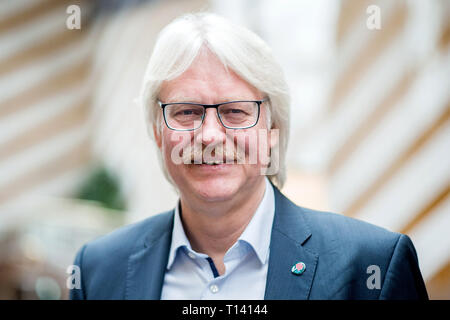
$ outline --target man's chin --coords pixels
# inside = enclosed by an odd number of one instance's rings
[[[240,185],[239,181],[235,181],[227,177],[217,177],[212,176],[212,177],[193,182],[191,189],[191,192],[195,192],[198,197],[202,198],[203,201],[211,202],[215,202],[226,201],[231,199],[237,194]]]

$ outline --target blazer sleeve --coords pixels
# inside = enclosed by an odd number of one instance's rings
[[[383,300],[403,300],[407,299],[428,300],[428,295],[426,289],[419,267],[416,251],[412,242],[408,236],[401,234],[398,240],[390,261],[379,298]]]
[[[80,269],[80,284],[81,284],[80,288],[74,288],[69,290],[69,296],[70,300],[85,300],[86,298],[84,289],[83,278],[83,270],[82,265],[84,253],[87,245],[84,245],[78,252],[75,259],[74,264],[74,265],[79,267]]]

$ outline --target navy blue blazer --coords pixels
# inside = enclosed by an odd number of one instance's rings
[[[409,237],[354,219],[337,214],[316,211],[296,206],[274,187],[275,197],[275,213],[270,245],[269,265],[264,299],[429,299],[419,268],[415,249]],[[71,299],[160,299],[170,247],[174,210],[145,219],[140,222],[120,228],[85,245],[79,250],[74,264],[80,266],[81,276],[81,288],[69,290]],[[291,272],[292,265],[300,261],[305,262],[306,271],[300,275],[296,275]],[[374,265],[379,267],[379,273],[368,267]],[[378,277],[378,288],[374,277]]]

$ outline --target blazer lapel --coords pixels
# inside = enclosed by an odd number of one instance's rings
[[[149,227],[148,234],[143,243],[137,246],[135,252],[129,256],[128,269],[125,299],[144,300],[155,300],[160,299],[167,262],[170,248],[173,220],[173,210],[161,217],[161,221],[156,222]]]
[[[306,222],[303,211],[280,193],[280,191],[274,186],[275,200],[275,214],[271,237],[269,261],[265,295],[265,299],[286,299],[303,300],[308,299],[314,277],[318,259],[318,254],[303,246],[311,235],[310,229]],[[306,265],[306,270],[300,275],[296,275],[290,271],[294,264],[301,261]]]

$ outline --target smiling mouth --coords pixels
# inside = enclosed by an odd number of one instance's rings
[[[207,165],[217,165],[222,164],[225,162],[221,161],[203,161],[202,164]]]
[[[202,162],[196,162],[194,161],[189,164],[196,165],[208,165],[212,166],[223,165],[237,164],[237,161],[235,160],[224,161],[218,160],[207,161],[203,160]]]
[[[241,164],[241,162],[235,159],[228,159],[218,160],[204,160],[204,159],[200,161],[191,160],[190,162],[186,162],[183,164],[190,165],[202,165],[213,166],[226,165]]]

